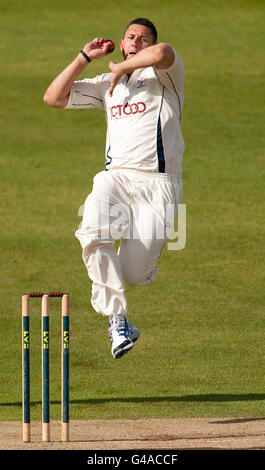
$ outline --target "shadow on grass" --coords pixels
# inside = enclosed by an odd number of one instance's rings
[[[205,394],[195,395],[173,396],[136,397],[115,397],[97,398],[93,398],[70,400],[70,404],[75,405],[83,404],[94,405],[101,405],[107,403],[164,403],[181,403],[186,402],[186,403],[223,402],[253,401],[265,400],[265,394],[251,393],[246,394]],[[22,402],[10,402],[8,403],[0,403],[0,407],[17,406],[22,407]],[[32,406],[41,404],[41,401],[31,401]],[[51,404],[60,404],[60,400],[51,400]]]

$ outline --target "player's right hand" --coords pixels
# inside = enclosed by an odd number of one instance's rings
[[[102,58],[103,57],[112,52],[113,52],[113,43],[111,40],[107,41],[102,38],[95,38],[90,42],[86,44],[83,48],[84,51],[88,56],[91,60],[98,59]]]

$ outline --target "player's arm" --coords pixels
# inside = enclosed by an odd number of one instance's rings
[[[43,98],[44,102],[51,106],[58,108],[63,108],[67,105],[72,87],[74,82],[89,63],[89,62],[80,52],[75,59],[54,79],[46,91]],[[83,50],[90,60],[100,59],[110,53],[110,46],[111,42],[104,42],[104,38],[95,38],[94,40],[84,46]]]
[[[143,49],[133,56],[126,60],[117,64],[112,61],[110,62],[109,67],[112,73],[111,80],[111,84],[109,90],[110,97],[112,93],[121,76],[125,74],[132,74],[135,70],[139,68],[143,68],[152,66],[158,69],[167,69],[173,64],[175,59],[175,55],[173,50],[169,44],[165,43],[159,43]]]

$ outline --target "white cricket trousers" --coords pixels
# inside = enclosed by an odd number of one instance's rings
[[[180,204],[182,196],[182,178],[165,174],[123,169],[114,169],[107,171],[103,171],[96,175],[93,182],[93,188],[85,202],[82,222],[75,234],[81,245],[83,260],[92,283],[92,294],[91,303],[96,312],[109,316],[120,314],[126,316],[128,312],[124,281],[130,285],[142,285],[152,282],[157,274],[157,261],[173,227],[178,204]],[[116,239],[120,240],[118,251],[116,249]]]

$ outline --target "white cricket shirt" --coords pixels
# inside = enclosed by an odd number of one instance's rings
[[[121,168],[139,169],[143,171],[167,173],[173,175],[182,175],[182,158],[184,150],[184,142],[180,126],[182,110],[184,101],[184,66],[175,51],[175,61],[170,68],[161,70],[151,67],[135,70],[130,77],[126,75],[122,76],[115,88],[111,98],[108,93],[111,73],[106,73],[91,79],[88,78],[74,82],[66,108],[79,109],[99,108],[105,111],[107,122],[106,155],[106,169]]]

